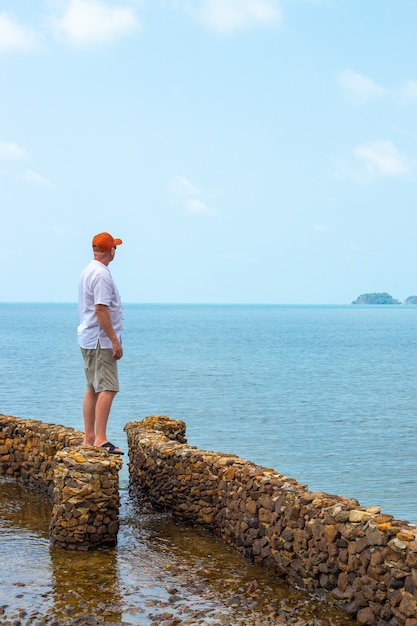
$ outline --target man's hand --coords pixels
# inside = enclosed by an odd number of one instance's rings
[[[123,354],[123,350],[122,346],[118,340],[112,342],[113,350],[113,359],[118,360],[122,358]]]

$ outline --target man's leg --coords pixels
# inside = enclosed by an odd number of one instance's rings
[[[96,406],[98,398],[98,394],[91,390],[87,389],[85,395],[83,404],[84,424],[84,438],[83,445],[94,445],[95,437],[96,410]]]
[[[113,400],[117,392],[115,391],[103,391],[98,394],[95,407],[95,433],[94,446],[100,446],[107,441],[106,428]]]

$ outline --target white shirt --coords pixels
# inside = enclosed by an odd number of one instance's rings
[[[101,304],[107,306],[115,333],[121,343],[122,319],[122,307],[119,293],[107,266],[97,260],[92,260],[82,272],[79,283],[78,307],[80,322],[77,329],[78,343],[80,347],[88,349],[96,349],[99,341],[102,348],[113,348],[109,338],[99,325],[95,309],[96,305]]]

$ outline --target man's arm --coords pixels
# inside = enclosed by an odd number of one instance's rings
[[[113,358],[118,361],[123,355],[123,349],[113,328],[108,308],[106,305],[101,304],[97,304],[95,307],[97,318],[100,326],[109,338],[112,344],[113,350]]]

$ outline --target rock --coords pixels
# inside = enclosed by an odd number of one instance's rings
[[[209,528],[226,543],[234,547],[244,556],[314,594],[325,594],[328,599],[340,603],[346,613],[365,625],[377,625],[381,615],[392,617],[394,611],[399,624],[412,617],[417,599],[417,576],[412,573],[417,561],[416,527],[395,520],[389,515],[382,515],[378,506],[362,508],[358,501],[319,492],[311,493],[295,480],[235,456],[192,449],[186,444],[174,443],[164,435],[163,428],[167,428],[167,417],[163,417],[161,429],[157,427],[157,415],[142,422],[131,422],[126,426],[131,462],[129,466],[131,492],[155,507],[171,511],[175,519]]]

